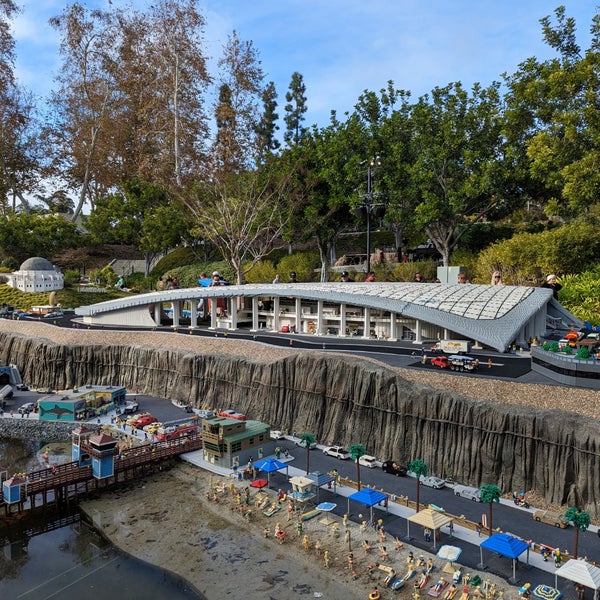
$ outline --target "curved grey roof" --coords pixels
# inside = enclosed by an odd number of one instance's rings
[[[56,270],[52,263],[46,259],[41,257],[32,257],[22,262],[20,269],[22,271],[54,271]]]
[[[552,290],[526,286],[493,286],[489,285],[379,282],[367,283],[338,283],[258,284],[235,286],[187,288],[154,292],[77,308],[76,314],[110,324],[110,312],[128,314],[132,325],[138,318],[138,325],[146,326],[148,315],[147,306],[160,302],[182,301],[205,298],[258,297],[295,297],[308,300],[318,300],[386,311],[439,326],[503,352],[515,339],[523,328],[541,313],[539,328],[545,328],[547,306],[552,300]]]

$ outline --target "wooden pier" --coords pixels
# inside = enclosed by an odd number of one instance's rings
[[[79,460],[31,472],[23,476],[25,483],[22,487],[20,497],[17,502],[8,503],[3,496],[3,491],[0,486],[0,506],[4,506],[4,514],[9,517],[17,512],[50,504],[65,505],[76,503],[79,496],[113,487],[142,476],[158,464],[173,457],[202,448],[202,438],[200,433],[168,442],[152,443],[144,443],[135,447],[121,450],[114,458],[114,474],[108,477],[100,478],[94,476],[92,466],[81,466]],[[81,443],[81,452],[87,453],[92,457],[95,453],[95,449],[87,443]]]

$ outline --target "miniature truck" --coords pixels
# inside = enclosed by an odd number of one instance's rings
[[[430,348],[432,352],[442,352],[448,354],[453,354],[468,353],[470,350],[470,342],[467,340],[440,340]]]

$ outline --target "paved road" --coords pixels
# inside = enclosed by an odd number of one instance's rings
[[[280,347],[340,352],[356,355],[371,356],[390,365],[420,369],[439,370],[427,361],[423,366],[420,354],[421,346],[408,341],[401,341],[392,342],[380,340],[368,340],[360,338],[340,338],[336,336],[321,336],[297,334],[287,334],[269,331],[251,332],[247,329],[241,328],[235,331],[227,331],[227,338],[251,340]],[[469,353],[480,360],[480,369],[474,374],[455,373],[446,369],[444,372],[460,377],[471,377],[515,380],[526,383],[542,383],[552,385],[559,384],[531,370],[531,363],[528,353],[514,355],[506,353],[502,354],[489,350],[480,350],[474,349]],[[63,318],[49,320],[50,324],[71,328],[80,325],[72,313],[66,313]],[[198,328],[193,330],[193,335],[208,337],[223,336],[226,330],[216,331],[210,330],[207,324],[203,324]],[[184,324],[175,332],[169,324],[163,324],[157,331],[189,336],[191,332]],[[127,330],[123,327],[102,327],[103,330]],[[490,358],[493,366],[488,368],[487,363]]]

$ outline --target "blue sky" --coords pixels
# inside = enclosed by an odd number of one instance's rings
[[[307,88],[308,108],[305,125],[327,126],[331,110],[336,110],[340,118],[352,109],[363,90],[379,91],[392,79],[396,87],[411,91],[413,99],[449,82],[460,81],[468,88],[476,81],[486,85],[499,78],[502,72],[512,73],[528,57],[549,58],[554,54],[542,41],[539,19],[552,14],[561,1],[534,0],[200,0],[199,5],[207,18],[206,45],[209,56],[218,57],[228,34],[235,29],[242,40],[251,40],[259,53],[267,81],[274,81],[278,92],[279,113],[282,118],[286,95],[293,71],[301,73]],[[58,38],[48,24],[48,18],[61,13],[66,3],[59,0],[16,0],[24,9],[13,27],[17,56],[16,71],[20,84],[42,97],[49,93],[58,66]],[[600,0],[563,0],[568,15],[576,18],[579,45],[585,50],[589,45],[589,29]],[[112,6],[144,6],[152,0],[112,0]],[[82,5],[106,8],[108,0],[79,0]]]

